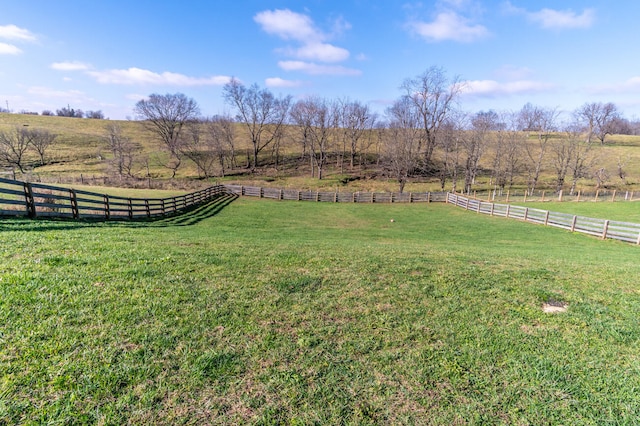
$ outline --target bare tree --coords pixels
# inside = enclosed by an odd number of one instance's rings
[[[375,121],[375,115],[370,110],[368,106],[356,101],[341,101],[338,107],[340,120],[338,125],[342,130],[342,136],[345,144],[348,144],[349,150],[349,165],[351,170],[353,170],[356,159],[362,147],[361,143],[368,131],[373,128]]]
[[[140,118],[144,119],[147,127],[157,135],[163,143],[169,154],[169,161],[164,165],[172,171],[172,178],[175,178],[176,173],[182,162],[182,154],[180,148],[180,144],[182,143],[181,132],[186,123],[197,120],[200,112],[196,101],[180,93],[163,95],[155,94],[150,95],[148,99],[140,100],[135,106],[134,111]]]
[[[397,181],[399,186],[399,192],[403,192],[408,179],[414,172],[418,166],[419,162],[419,148],[421,144],[422,133],[419,126],[420,122],[420,117],[417,113],[411,102],[407,97],[403,97],[387,109],[388,125],[388,132],[383,142],[382,155],[382,159],[384,166]]]
[[[291,96],[276,98],[268,89],[261,89],[255,84],[248,88],[235,79],[233,79],[223,87],[223,94],[225,101],[237,110],[237,120],[245,125],[249,133],[253,149],[253,155],[251,167],[254,171],[258,166],[259,162],[258,157],[260,152],[275,140],[287,116],[291,103]]]
[[[125,176],[134,177],[133,169],[135,145],[131,140],[123,135],[120,125],[114,123],[106,126],[106,134],[104,138],[113,157],[110,162],[113,168],[118,174],[121,177]]]
[[[23,174],[25,170],[26,154],[31,145],[32,132],[25,128],[17,127],[12,131],[4,132],[0,132],[0,161],[9,166],[17,167]]]
[[[527,170],[529,176],[528,189],[532,195],[536,188],[545,163],[545,156],[547,152],[548,143],[553,131],[555,131],[557,118],[559,114],[557,110],[532,106],[531,104],[526,104],[519,113],[520,123],[524,123],[527,127],[522,127],[523,130],[536,133],[536,138],[534,142],[528,141],[525,145],[525,151],[528,157]]]
[[[427,164],[431,162],[434,151],[436,147],[441,126],[445,123],[447,118],[454,106],[462,87],[458,77],[449,80],[443,68],[432,66],[420,75],[414,78],[405,80],[401,86],[405,93],[406,97],[418,115],[423,133],[420,144],[424,143],[424,159]]]
[[[293,104],[290,111],[290,117],[293,124],[295,124],[300,134],[299,140],[300,140],[302,147],[302,159],[308,154],[309,158],[311,173],[311,177],[315,177],[315,163],[311,148],[312,140],[311,129],[313,125],[312,114],[309,103],[304,100],[302,100]]]
[[[215,164],[223,153],[216,144],[217,141],[212,137],[210,133],[204,130],[204,123],[201,121],[191,121],[185,125],[182,137],[182,141],[179,146],[181,154],[190,159],[196,166],[200,177],[208,178],[213,176]]]
[[[494,171],[496,178],[496,185],[502,194],[507,184],[510,188],[513,186],[515,177],[519,171],[522,159],[523,152],[527,142],[527,134],[518,130],[517,119],[517,114],[511,113],[503,115],[503,121],[506,127],[497,133],[497,138],[494,165]]]
[[[39,157],[41,166],[46,164],[46,153],[56,140],[57,135],[49,132],[48,130],[35,129],[30,131],[31,135],[30,141],[31,145],[37,153]]]
[[[603,146],[606,136],[615,132],[619,124],[621,118],[616,106],[612,103],[586,103],[573,112],[576,119],[582,123],[587,127],[587,139],[590,143],[592,135],[596,137]]]
[[[469,193],[478,173],[479,163],[481,158],[494,135],[501,127],[498,114],[492,110],[487,112],[478,112],[471,120],[471,130],[463,140],[463,145],[466,157],[465,162],[465,192]]]

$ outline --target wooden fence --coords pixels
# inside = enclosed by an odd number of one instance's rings
[[[148,218],[173,214],[190,208],[206,202],[225,194],[231,194],[223,185],[218,185],[176,197],[147,199],[143,198],[130,198],[103,194],[54,186],[38,183],[31,183],[0,178],[0,215],[25,216],[30,218],[43,217],[63,217],[77,219],[81,218],[92,219],[127,219]]]
[[[237,195],[280,200],[308,201],[319,202],[350,203],[403,203],[426,202],[446,202],[446,193],[440,192],[379,193],[375,192],[336,192],[304,191],[289,189],[266,188],[236,185],[224,185],[227,190]]]
[[[447,193],[447,202],[462,208],[479,213],[502,217],[519,219],[528,222],[566,229],[572,232],[579,232],[599,237],[603,239],[615,239],[640,245],[640,224],[592,218],[525,207],[506,204],[498,204],[479,200],[451,193]]]

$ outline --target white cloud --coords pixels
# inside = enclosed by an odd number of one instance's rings
[[[463,83],[463,89],[462,94],[466,95],[484,97],[488,97],[542,92],[550,90],[554,87],[552,84],[530,80],[524,80],[505,82],[500,82],[493,80],[470,80]]]
[[[23,52],[22,51],[22,50],[15,46],[10,44],[0,42],[0,55],[17,55]]]
[[[490,34],[486,27],[478,24],[474,25],[466,18],[461,16],[454,12],[450,11],[440,13],[433,22],[413,21],[408,23],[408,27],[418,35],[430,41],[436,41],[434,42],[449,40],[460,42],[472,42],[486,37]]]
[[[513,6],[508,0],[504,5],[506,12],[523,15],[529,20],[537,24],[546,29],[564,29],[587,28],[591,27],[594,23],[596,17],[595,10],[589,8],[585,9],[579,14],[570,9],[566,10],[559,10],[544,8],[538,11],[534,12],[527,11],[526,9]]]
[[[42,98],[51,98],[73,100],[84,100],[88,99],[84,93],[80,91],[76,90],[70,90],[66,91],[62,90],[58,90],[40,86],[30,87],[27,91],[30,95],[35,95]]]
[[[640,76],[636,76],[631,78],[630,78],[623,82],[615,84],[595,86],[593,86],[586,89],[591,93],[600,94],[619,93],[640,92]]]
[[[360,70],[334,65],[335,66],[323,65],[309,62],[299,61],[279,61],[278,64],[284,71],[298,71],[313,75],[336,75],[357,76],[363,74]]]
[[[298,80],[287,80],[277,77],[273,77],[265,79],[265,83],[267,87],[276,88],[285,88],[298,87],[302,85],[302,82]]]
[[[299,59],[326,62],[339,62],[348,59],[350,54],[348,50],[326,42],[334,35],[341,33],[351,28],[350,24],[340,17],[333,22],[333,34],[326,33],[317,28],[311,18],[307,15],[294,12],[288,9],[278,9],[260,12],[254,16],[254,21],[259,24],[266,33],[276,36],[284,40],[291,40],[300,43],[300,47],[292,47],[277,49],[280,53]]]
[[[157,73],[147,70],[133,67],[128,69],[116,69],[104,71],[92,71],[86,72],[102,84],[115,84],[128,85],[141,84],[160,85],[191,86],[223,85],[230,81],[231,77],[225,76],[215,76],[203,78],[190,77],[182,74],[169,72]]]
[[[314,43],[305,45],[296,50],[295,56],[300,59],[317,60],[324,62],[339,62],[348,59],[350,54],[348,50],[325,43]]]
[[[51,68],[55,70],[64,71],[81,71],[88,70],[92,67],[90,65],[77,61],[73,61],[71,62],[59,62],[51,64]]]
[[[262,29],[269,34],[275,35],[286,40],[291,39],[304,42],[322,40],[322,33],[314,28],[313,22],[309,16],[293,12],[287,9],[281,10],[277,9],[273,11],[269,10],[260,12],[254,16],[254,21],[261,25]]]
[[[537,12],[533,12],[528,15],[531,20],[540,24],[544,28],[560,29],[569,28],[588,28],[595,22],[595,12],[591,9],[586,9],[579,15],[570,10],[566,11],[559,11],[545,8]]]
[[[18,27],[14,25],[7,25],[5,26],[0,26],[0,38],[13,40],[32,41],[36,41],[36,37],[29,31],[25,29]]]

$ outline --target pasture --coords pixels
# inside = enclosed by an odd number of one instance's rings
[[[639,248],[632,245],[474,213],[443,204],[404,204],[382,205],[283,202],[241,198],[227,205],[210,204],[187,215],[145,222],[100,223],[0,218],[0,424],[239,424],[634,424],[640,416],[640,324]],[[542,312],[544,303],[567,306],[567,312],[552,314]]]

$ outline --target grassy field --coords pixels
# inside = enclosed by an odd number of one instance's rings
[[[137,178],[145,179],[148,173],[158,182],[166,182],[172,174],[163,164],[167,160],[167,155],[156,135],[139,120],[104,120],[0,113],[0,131],[9,131],[26,126],[30,129],[45,129],[59,136],[49,153],[50,163],[42,167],[36,167],[30,174],[54,182],[58,179],[79,181],[92,178],[115,177],[114,170],[108,163],[112,157],[105,139],[108,125],[119,125],[123,133],[134,145],[134,173]],[[381,167],[373,163],[350,171],[348,166],[341,170],[332,156],[327,168],[325,178],[321,180],[312,177],[306,160],[301,161],[299,137],[293,130],[283,141],[281,148],[282,162],[277,169],[273,166],[260,168],[254,175],[246,169],[246,153],[252,149],[245,126],[238,123],[235,128],[237,161],[238,167],[219,181],[249,185],[330,191],[337,188],[344,191],[383,192],[397,191],[398,185],[394,179],[386,177]],[[620,190],[640,190],[640,150],[640,136],[609,135],[605,146],[594,146],[594,152],[598,166],[606,169],[609,176],[606,186]],[[473,189],[483,191],[494,188],[489,178],[489,171],[492,166],[492,150],[488,148],[480,163],[480,167],[483,171],[477,178]],[[404,191],[411,192],[440,191],[438,176],[411,178]],[[538,189],[546,189],[548,195],[556,188],[552,153],[549,149]],[[192,161],[185,161],[177,174],[179,180],[198,184],[198,172]],[[577,190],[594,192],[595,181],[590,177],[579,180]],[[512,190],[522,192],[526,187],[526,172],[522,169]],[[272,164],[270,147],[263,151],[263,162]],[[618,163],[622,165],[626,175],[624,181],[617,176]],[[446,190],[451,189],[452,183],[447,181]],[[371,147],[370,154],[376,153],[376,147]],[[519,161],[521,169],[525,162],[524,158]],[[28,157],[35,161],[35,154],[31,153]],[[564,190],[568,190],[569,182],[568,177]],[[464,182],[459,181],[458,190]],[[536,135],[530,135],[532,141]],[[441,154],[436,151],[436,158]]]
[[[442,204],[382,205],[321,204],[240,199],[206,206],[188,216],[133,223],[96,223],[0,219],[0,424],[635,424],[640,416],[640,326],[637,320],[640,304],[638,247],[554,229],[474,214]],[[565,313],[549,314],[541,310],[544,303],[569,305]]]

